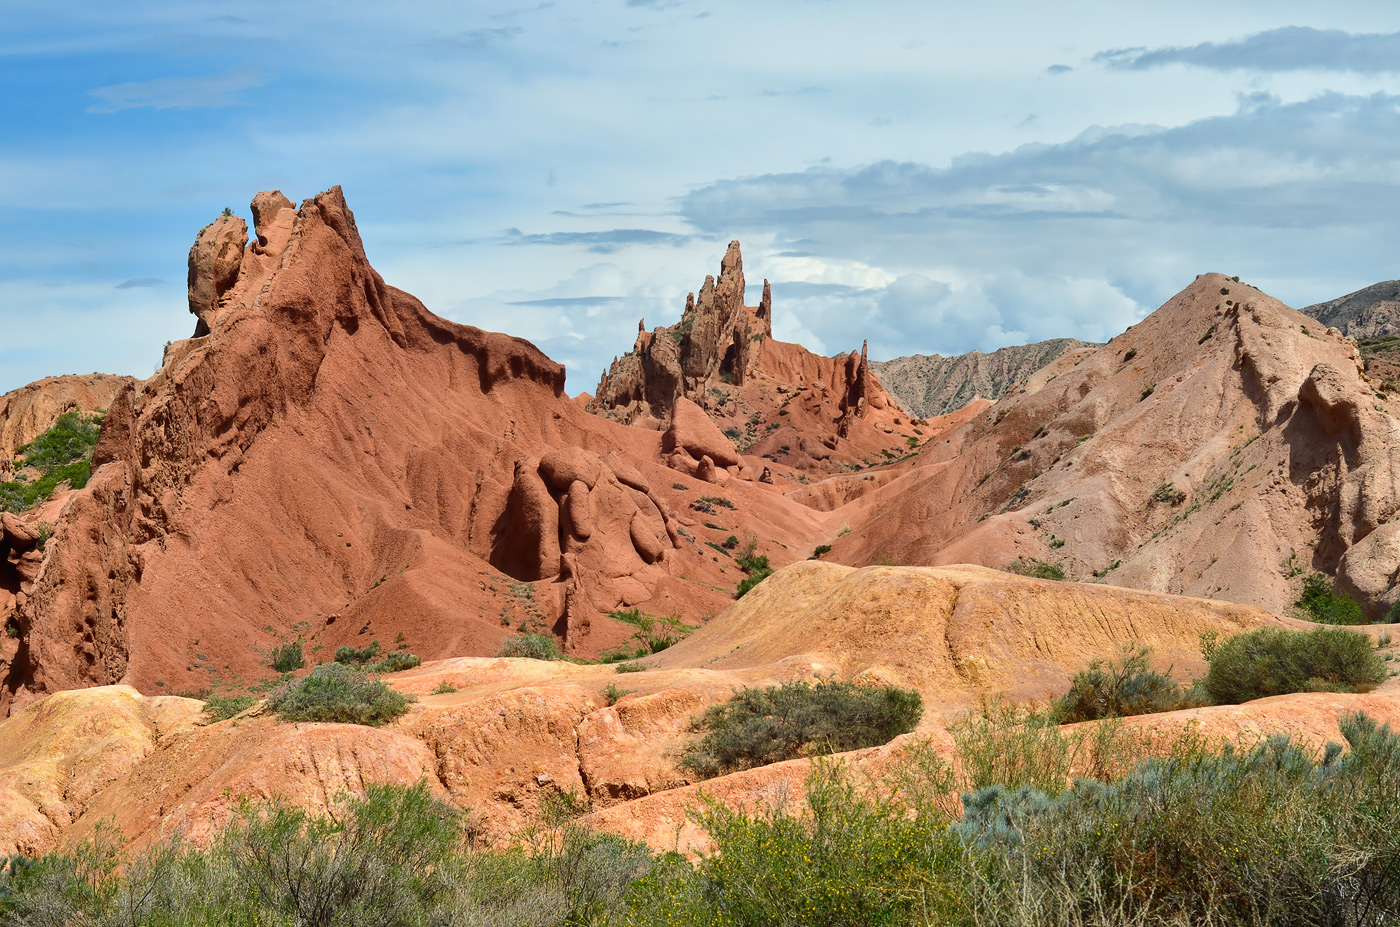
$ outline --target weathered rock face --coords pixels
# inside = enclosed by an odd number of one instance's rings
[[[1001,348],[989,353],[974,351],[965,354],[945,357],[940,355],[912,355],[881,362],[871,362],[872,369],[892,395],[914,414],[923,417],[947,414],[962,408],[976,399],[998,400],[1020,381],[1065,353],[1088,350],[1097,346],[1072,339],[1053,339],[1045,342]]]
[[[19,636],[0,635],[0,714],[56,689],[121,682],[173,691],[265,675],[264,653],[290,635],[322,648],[400,636],[422,657],[493,653],[504,638],[521,630],[552,631],[574,652],[590,653],[623,643],[634,629],[606,617],[613,609],[637,607],[695,618],[718,610],[737,572],[681,528],[698,526],[660,455],[660,434],[589,416],[563,393],[564,370],[525,341],[447,322],[381,279],[368,263],[352,216],[337,188],[294,207],[278,192],[254,199],[255,236],[248,244],[242,221],[226,216],[202,231],[191,254],[191,308],[199,318],[196,337],[170,345],[160,372],[116,396],[105,419],[89,484],[38,515],[55,525],[48,545],[40,545],[30,517],[0,534],[1,575],[0,616]],[[751,507],[794,552],[810,545],[816,527],[798,504],[746,485],[735,491],[735,521]],[[715,290],[715,304],[740,298],[735,270]],[[772,517],[775,507],[799,512],[794,518]]]
[[[745,284],[739,243],[732,241],[721,263],[719,278],[707,277],[697,296],[689,294],[681,321],[670,328],[640,329],[632,351],[614,361],[586,406],[589,411],[616,421],[670,431],[682,398],[694,405],[681,408],[681,418],[693,421],[692,408],[697,407],[728,435],[716,453],[694,447],[686,449],[690,457],[674,458],[678,468],[692,474],[700,457],[707,456],[720,468],[732,467],[735,443],[746,453],[788,466],[788,476],[833,473],[844,467],[872,465],[904,454],[913,435],[912,418],[890,397],[873,372],[865,348],[832,358],[815,356],[800,346],[772,339],[772,289],[766,280],[758,306],[744,306]]]
[[[873,492],[867,520],[837,544],[833,556],[859,563],[886,557],[909,563],[978,562],[998,566],[1021,556],[1061,562],[1071,574],[1149,590],[1210,596],[1286,611],[1297,596],[1300,570],[1335,572],[1340,585],[1361,595],[1374,616],[1400,598],[1390,526],[1400,506],[1400,438],[1393,424],[1400,408],[1365,383],[1354,344],[1244,283],[1206,274],[1148,318],[1095,352],[1064,356],[1029,378],[1025,385],[943,442],[929,445],[910,474]]]

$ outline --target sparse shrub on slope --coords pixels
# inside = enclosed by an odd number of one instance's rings
[[[0,509],[16,512],[31,510],[50,496],[59,485],[66,482],[74,489],[84,488],[91,474],[91,456],[99,434],[101,417],[70,410],[60,415],[51,428],[17,451],[15,463],[21,467],[30,467],[39,470],[40,477],[32,482],[21,480],[0,482]]]
[[[289,672],[306,666],[301,642],[297,640],[275,647],[272,651],[270,657],[270,664],[273,669],[279,672]]]
[[[1303,632],[1274,628],[1260,628],[1228,639],[1221,643],[1207,642],[1206,653],[1210,669],[1201,684],[1208,696],[1217,704],[1236,704],[1263,697],[1299,692],[1364,692],[1387,679],[1388,671],[1373,642],[1363,634],[1338,628],[1324,628]]]
[[[1305,577],[1303,581],[1303,590],[1298,600],[1294,603],[1301,613],[1300,617],[1323,624],[1342,625],[1360,625],[1366,622],[1362,606],[1348,595],[1334,591],[1333,581],[1323,573],[1314,573]]]
[[[268,699],[268,708],[287,721],[338,722],[377,726],[391,721],[406,713],[413,697],[399,692],[358,668],[339,663],[319,665],[305,678],[283,686]]]
[[[774,572],[766,555],[756,554],[757,538],[750,537],[735,557],[736,564],[748,575],[736,586],[735,599],[741,598]]]
[[[421,658],[409,651],[394,651],[385,655],[383,659],[366,666],[367,671],[373,673],[390,673],[402,671],[420,666],[422,662]]]
[[[563,656],[554,638],[545,634],[520,634],[504,641],[496,653],[497,657],[527,658],[542,660],[562,660]]]
[[[1034,559],[1018,559],[1007,564],[1003,569],[1008,572],[1032,578],[1061,581],[1065,579],[1065,573],[1063,567],[1057,564]]]
[[[256,704],[258,699],[252,696],[223,696],[211,694],[205,701],[202,711],[207,719],[207,723],[216,723],[231,718]]]
[[[708,708],[694,724],[705,735],[683,759],[680,765],[706,777],[805,756],[844,751],[882,744],[914,728],[923,712],[920,693],[892,686],[874,687],[823,679],[814,684],[802,681],[776,686],[742,689],[731,701]]]
[[[341,664],[362,666],[372,662],[377,658],[381,648],[380,642],[376,640],[361,649],[346,645],[337,648],[334,655],[334,662]]]
[[[1116,660],[1108,661],[1097,659],[1073,677],[1069,691],[1054,702],[1053,713],[1061,724],[1170,711],[1194,706],[1199,704],[1169,676],[1149,669],[1148,664],[1149,648],[1125,648]]]

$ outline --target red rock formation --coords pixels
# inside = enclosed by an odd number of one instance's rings
[[[738,579],[734,566],[696,541],[697,517],[660,462],[660,435],[589,416],[564,394],[564,370],[526,341],[444,321],[408,294],[387,285],[369,265],[351,213],[337,187],[294,208],[280,193],[261,193],[253,204],[256,237],[245,246],[242,222],[226,216],[202,231],[190,255],[191,309],[198,318],[195,337],[169,346],[161,371],[117,396],[104,423],[88,488],[55,503],[53,540],[40,553],[28,527],[6,524],[2,553],[21,566],[4,618],[21,633],[11,652],[0,654],[0,712],[59,688],[126,681],[144,691],[169,691],[266,675],[263,656],[281,639],[301,636],[323,661],[338,644],[403,639],[423,657],[491,653],[518,629],[554,630],[577,653],[621,644],[633,629],[602,616],[624,606],[697,617],[716,611]],[[742,519],[777,525],[764,533],[798,550],[811,546],[816,523],[769,488],[745,483],[716,532],[739,532]],[[733,273],[707,299],[734,302]]]
[[[758,307],[746,307],[742,258],[738,242],[731,242],[722,260],[719,278],[707,277],[697,296],[689,295],[679,324],[647,332],[642,324],[631,353],[614,360],[586,408],[610,419],[652,428],[670,427],[681,398],[694,403],[745,450],[804,474],[821,475],[847,468],[877,465],[907,453],[915,425],[888,394],[870,368],[865,349],[829,359],[772,338],[772,291],[766,279]],[[694,462],[707,452],[691,449],[690,458],[674,458],[677,468],[694,473]],[[722,451],[712,462],[722,468],[735,465],[720,459],[733,451]]]

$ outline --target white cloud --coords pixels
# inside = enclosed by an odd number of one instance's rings
[[[99,101],[87,109],[91,113],[109,114],[136,108],[171,109],[186,109],[233,106],[238,103],[237,92],[263,85],[263,79],[253,69],[235,68],[218,74],[195,77],[163,77],[145,81],[116,83],[92,89],[89,94]]]

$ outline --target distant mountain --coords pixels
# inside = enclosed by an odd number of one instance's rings
[[[922,417],[941,415],[963,407],[976,398],[999,399],[1017,382],[1068,351],[1097,346],[1067,338],[1061,338],[1021,346],[1005,347],[989,353],[975,352],[947,357],[939,355],[913,355],[882,362],[871,362],[871,367],[889,391],[912,412]]]
[[[1360,341],[1400,335],[1400,279],[1378,283],[1334,300],[1305,307],[1301,311],[1328,326],[1336,328],[1346,335]]]
[[[1335,328],[1356,341],[1364,362],[1365,374],[1383,392],[1400,392],[1400,279],[1378,283],[1334,300],[1306,307],[1300,310],[1330,328]]]

